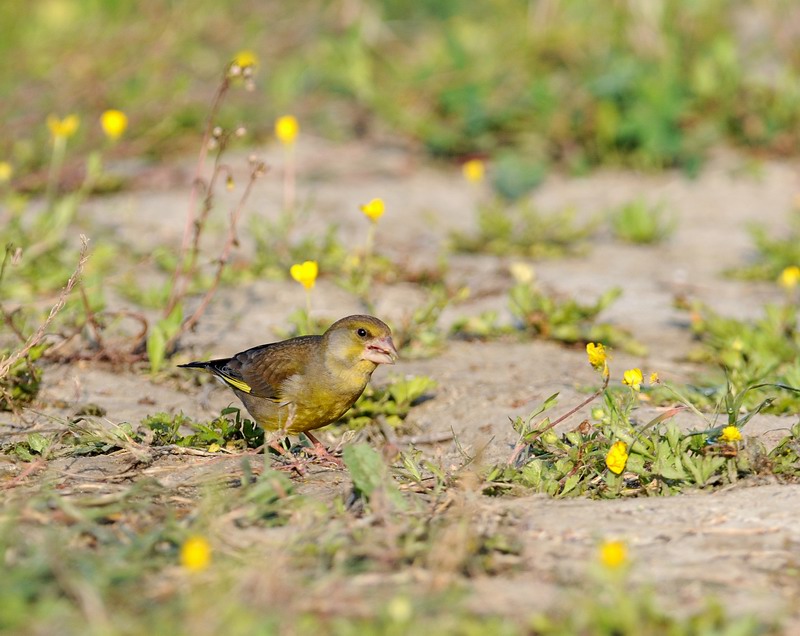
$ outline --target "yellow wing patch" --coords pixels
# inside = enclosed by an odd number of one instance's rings
[[[244,380],[230,376],[219,371],[217,371],[217,375],[223,379],[226,383],[235,388],[239,390],[248,394],[252,392],[252,389]]]

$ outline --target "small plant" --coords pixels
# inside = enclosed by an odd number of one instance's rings
[[[468,288],[450,289],[443,284],[435,284],[428,291],[428,297],[426,301],[412,311],[406,314],[394,330],[395,340],[402,356],[408,358],[418,358],[429,357],[440,351],[444,347],[447,335],[446,331],[440,328],[438,323],[442,312],[448,306],[465,300],[469,294]]]
[[[554,213],[544,214],[528,203],[520,203],[510,207],[504,202],[497,200],[492,203],[481,205],[478,209],[478,232],[474,234],[455,233],[451,238],[456,251],[471,253],[486,253],[507,256],[511,255],[533,258],[551,258],[580,253],[585,249],[585,242],[595,231],[597,223],[576,224],[574,208],[567,208]]]
[[[784,305],[766,305],[763,317],[750,321],[721,316],[702,303],[680,304],[690,312],[691,329],[699,344],[690,354],[690,360],[715,366],[722,371],[702,375],[687,392],[685,396],[700,408],[712,408],[722,402],[730,392],[745,395],[743,407],[752,410],[769,394],[773,399],[765,409],[769,413],[791,413],[800,408],[800,397],[792,387],[800,387],[800,333],[796,306],[789,301]],[[653,397],[658,401],[671,399],[660,390]]]
[[[637,244],[652,244],[664,241],[673,233],[676,227],[676,220],[674,215],[666,215],[666,207],[664,203],[649,204],[643,197],[622,205],[617,209],[610,212],[611,227],[615,236],[624,241]]]
[[[232,407],[224,409],[218,417],[207,423],[195,423],[182,414],[173,415],[161,413],[145,418],[141,423],[144,428],[152,432],[152,445],[169,445],[173,444],[178,446],[204,449],[210,452],[217,452],[221,450],[240,451],[249,448],[258,448],[264,444],[264,431],[249,419],[241,417],[239,409]],[[180,430],[188,427],[195,432],[186,435],[182,434]]]
[[[402,510],[407,507],[406,503],[396,484],[390,475],[389,468],[379,453],[367,444],[354,444],[346,447],[343,452],[343,461],[352,478],[354,495],[368,501],[375,500],[380,496],[398,510]]]
[[[598,341],[623,348],[632,353],[643,354],[644,348],[624,329],[608,323],[598,322],[598,315],[616,300],[622,292],[620,288],[613,288],[603,293],[594,303],[586,304],[569,297],[563,297],[543,290],[536,281],[533,269],[524,263],[515,263],[510,267],[516,281],[509,292],[509,309],[516,322],[511,326],[498,325],[496,312],[486,312],[481,315],[456,321],[451,329],[454,335],[470,338],[487,338],[513,335],[552,340],[568,344]]]
[[[624,634],[670,634],[676,636],[686,636],[702,634],[735,634],[748,635],[776,633],[769,625],[752,617],[729,617],[719,603],[709,601],[689,615],[678,618],[660,608],[653,591],[647,587],[635,586],[630,577],[631,571],[640,566],[631,557],[627,542],[619,539],[601,541],[594,559],[588,564],[585,578],[586,586],[572,599],[567,597],[559,608],[546,614],[537,615],[531,622],[536,634],[543,636],[556,636],[566,634],[595,634],[599,635]]]
[[[9,364],[6,372],[0,375],[0,411],[9,411],[33,401],[38,394],[43,374],[42,368],[37,362],[47,349],[47,345],[39,344],[29,348],[26,354],[20,357],[15,356],[16,359]],[[0,352],[0,362],[5,362],[13,353],[6,350]]]
[[[343,417],[339,423],[350,429],[358,430],[368,425],[380,416],[384,417],[387,424],[395,429],[399,429],[413,406],[436,387],[437,383],[427,376],[414,376],[406,378],[393,378],[387,386],[379,388],[368,387],[354,405]]]
[[[744,393],[733,394],[726,405],[728,420],[723,426],[715,426],[695,410],[703,425],[702,430],[684,433],[668,420],[689,404],[671,408],[644,425],[636,425],[633,415],[645,381],[640,368],[630,369],[623,374],[622,383],[626,388],[610,389],[608,359],[604,346],[591,343],[586,347],[590,362],[603,376],[603,386],[587,399],[555,420],[541,416],[556,404],[557,395],[552,396],[526,418],[519,417],[512,423],[520,438],[506,465],[495,466],[488,474],[486,493],[496,494],[516,484],[555,496],[586,495],[605,498],[625,496],[673,494],[691,488],[702,488],[734,483],[744,477],[764,471],[779,461],[783,478],[800,476],[800,466],[787,467],[785,449],[793,442],[787,441],[769,453],[755,440],[744,441],[741,430],[754,415],[764,409],[765,402],[743,413]],[[594,424],[586,420],[568,432],[558,435],[552,429],[598,397],[602,397],[604,406],[593,409]],[[655,373],[648,379],[651,386],[663,384]]]
[[[627,331],[609,324],[597,322],[597,317],[621,295],[621,289],[613,288],[605,292],[592,304],[584,304],[572,298],[560,298],[556,295],[543,292],[534,280],[530,282],[519,282],[513,286],[509,293],[509,303],[511,312],[525,332],[535,337],[554,340],[566,343],[597,341],[624,347],[629,350],[641,352],[641,346],[636,343]]]
[[[779,281],[783,272],[790,268],[800,266],[800,205],[791,211],[788,221],[788,228],[782,231],[778,237],[771,237],[764,225],[754,224],[748,228],[756,250],[752,263],[730,270],[726,273],[734,277],[749,280]]]
[[[172,353],[180,336],[195,326],[216,293],[234,248],[238,245],[238,225],[255,183],[266,171],[266,165],[255,157],[248,158],[249,174],[241,195],[230,211],[228,229],[216,265],[213,277],[202,298],[192,314],[184,317],[183,303],[199,270],[200,242],[215,201],[215,192],[221,179],[229,190],[235,187],[231,168],[223,159],[225,151],[233,140],[245,134],[245,129],[240,126],[227,130],[216,124],[216,119],[225,97],[232,87],[242,82],[247,90],[254,90],[254,76],[257,60],[251,52],[240,52],[227,66],[212,102],[195,170],[182,241],[172,278],[167,285],[168,293],[161,320],[151,326],[146,335],[146,346],[152,374],[158,372],[165,358]],[[208,153],[213,150],[214,154],[210,175],[204,178]],[[202,203],[197,210],[202,190]]]
[[[338,230],[337,225],[329,225],[318,235],[308,231],[306,220],[307,209],[303,208],[290,213],[282,212],[276,221],[272,222],[262,216],[251,216],[248,231],[255,244],[255,258],[249,265],[245,274],[279,280],[284,280],[292,264],[306,260],[308,255],[313,254],[322,272],[337,272],[343,269],[348,258],[348,252],[337,236]],[[298,227],[303,229],[302,235],[297,234]]]

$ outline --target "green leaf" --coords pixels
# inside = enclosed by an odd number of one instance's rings
[[[34,452],[41,455],[42,453],[50,444],[49,440],[40,433],[35,432],[28,435],[27,442],[30,449]]]
[[[581,478],[580,474],[576,472],[568,477],[565,481],[564,486],[560,494],[563,496],[567,494],[574,489],[579,483]]]
[[[172,338],[179,330],[183,321],[183,313],[182,304],[178,303],[172,310],[169,315],[160,321],[159,322],[159,326],[163,329],[167,339]]]
[[[159,323],[154,326],[148,334],[146,346],[147,350],[148,358],[150,362],[151,373],[155,374],[159,371],[163,363],[165,356],[167,339]]]
[[[646,472],[644,466],[644,457],[638,454],[630,454],[628,458],[625,466],[625,470],[640,475],[644,474]]]
[[[351,476],[355,491],[370,500],[377,491],[384,490],[388,500],[400,508],[405,508],[405,503],[401,494],[388,474],[387,467],[379,453],[366,444],[356,444],[345,447],[343,454],[343,460]]]

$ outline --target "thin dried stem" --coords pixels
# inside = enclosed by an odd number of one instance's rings
[[[186,219],[179,257],[172,279],[171,294],[164,312],[165,317],[169,315],[184,295],[188,282],[186,267],[186,260],[192,240],[193,232],[197,232],[196,207],[200,187],[204,182],[202,177],[209,149],[209,143],[213,134],[214,122],[230,85],[229,69],[226,68],[224,77],[217,89],[212,104],[211,110],[207,119],[206,126],[195,170],[189,199]]]
[[[244,191],[237,205],[231,212],[227,237],[217,262],[217,267],[213,282],[203,297],[200,303],[191,316],[183,322],[180,329],[167,343],[166,349],[170,350],[181,335],[193,328],[205,311],[218,288],[225,267],[232,251],[238,244],[237,225],[257,179],[263,174],[266,169],[264,163],[258,162],[253,165],[249,179]]]
[[[603,385],[594,393],[577,405],[551,422],[545,427],[532,434],[522,435],[515,446],[508,460],[507,464],[511,466],[515,464],[521,452],[535,440],[548,431],[566,419],[570,417],[601,395],[607,389],[609,382],[609,375],[605,374]]]
[[[46,320],[42,323],[34,334],[29,337],[23,348],[0,361],[0,379],[6,376],[10,370],[18,361],[26,356],[41,340],[50,324],[63,307],[70,293],[79,280],[88,257],[88,244],[89,240],[85,235],[80,236],[82,244],[78,262],[76,268],[61,291]]]

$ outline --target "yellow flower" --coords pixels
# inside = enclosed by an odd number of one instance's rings
[[[649,381],[651,385],[659,384],[660,383],[660,379],[657,372],[652,372],[649,377]]]
[[[187,539],[180,548],[180,561],[182,566],[188,570],[194,572],[198,572],[206,569],[210,563],[211,559],[211,549],[210,545],[206,539],[200,536],[192,536]]]
[[[462,167],[462,172],[465,178],[469,181],[475,183],[482,181],[485,175],[485,166],[484,162],[478,159],[472,159],[465,162]]]
[[[608,374],[608,369],[607,365],[608,355],[604,345],[600,343],[595,344],[590,342],[586,346],[586,350],[589,362],[593,368],[603,371],[604,376]]]
[[[598,555],[600,563],[606,568],[610,570],[615,570],[628,564],[628,552],[627,545],[622,541],[616,540],[614,541],[605,541],[599,546]]]
[[[359,206],[364,215],[369,218],[372,222],[376,222],[384,213],[385,209],[385,205],[383,200],[379,198],[374,198],[366,204]]]
[[[6,161],[0,161],[0,183],[4,183],[9,181],[13,175],[13,167],[11,163]]]
[[[398,623],[407,623],[413,616],[413,606],[407,597],[403,596],[396,596],[387,604],[386,612],[393,622]]]
[[[635,391],[639,391],[642,383],[644,381],[642,372],[638,367],[624,371],[622,383],[631,387]]]
[[[738,427],[731,425],[723,428],[720,434],[719,439],[724,442],[737,442],[742,440],[742,436],[740,431]]]
[[[291,266],[290,271],[292,278],[304,286],[308,290],[313,289],[318,273],[318,263],[315,261],[306,261],[301,264],[295,264]]]
[[[128,118],[122,111],[111,109],[102,113],[101,118],[101,126],[105,134],[111,141],[115,141],[123,135],[128,125]]]
[[[800,281],[800,267],[794,265],[785,268],[781,273],[778,280],[779,284],[785,288],[790,289],[796,287]]]
[[[522,284],[529,284],[533,282],[535,278],[535,271],[533,267],[526,263],[517,261],[510,264],[509,267],[509,271],[516,282]]]
[[[612,444],[606,456],[605,461],[606,465],[610,471],[618,475],[622,473],[625,467],[629,455],[627,449],[627,444],[622,441],[618,441]]]
[[[299,133],[299,124],[296,118],[290,115],[286,115],[278,118],[275,123],[275,135],[281,143],[287,146],[292,145],[295,141]]]
[[[255,53],[249,50],[244,50],[237,53],[232,61],[232,65],[237,67],[242,70],[247,68],[256,67],[259,62]]]
[[[47,118],[47,125],[54,139],[64,138],[65,139],[74,135],[78,128],[80,121],[78,116],[74,114],[69,115],[62,119],[60,119],[55,115],[50,114]]]

